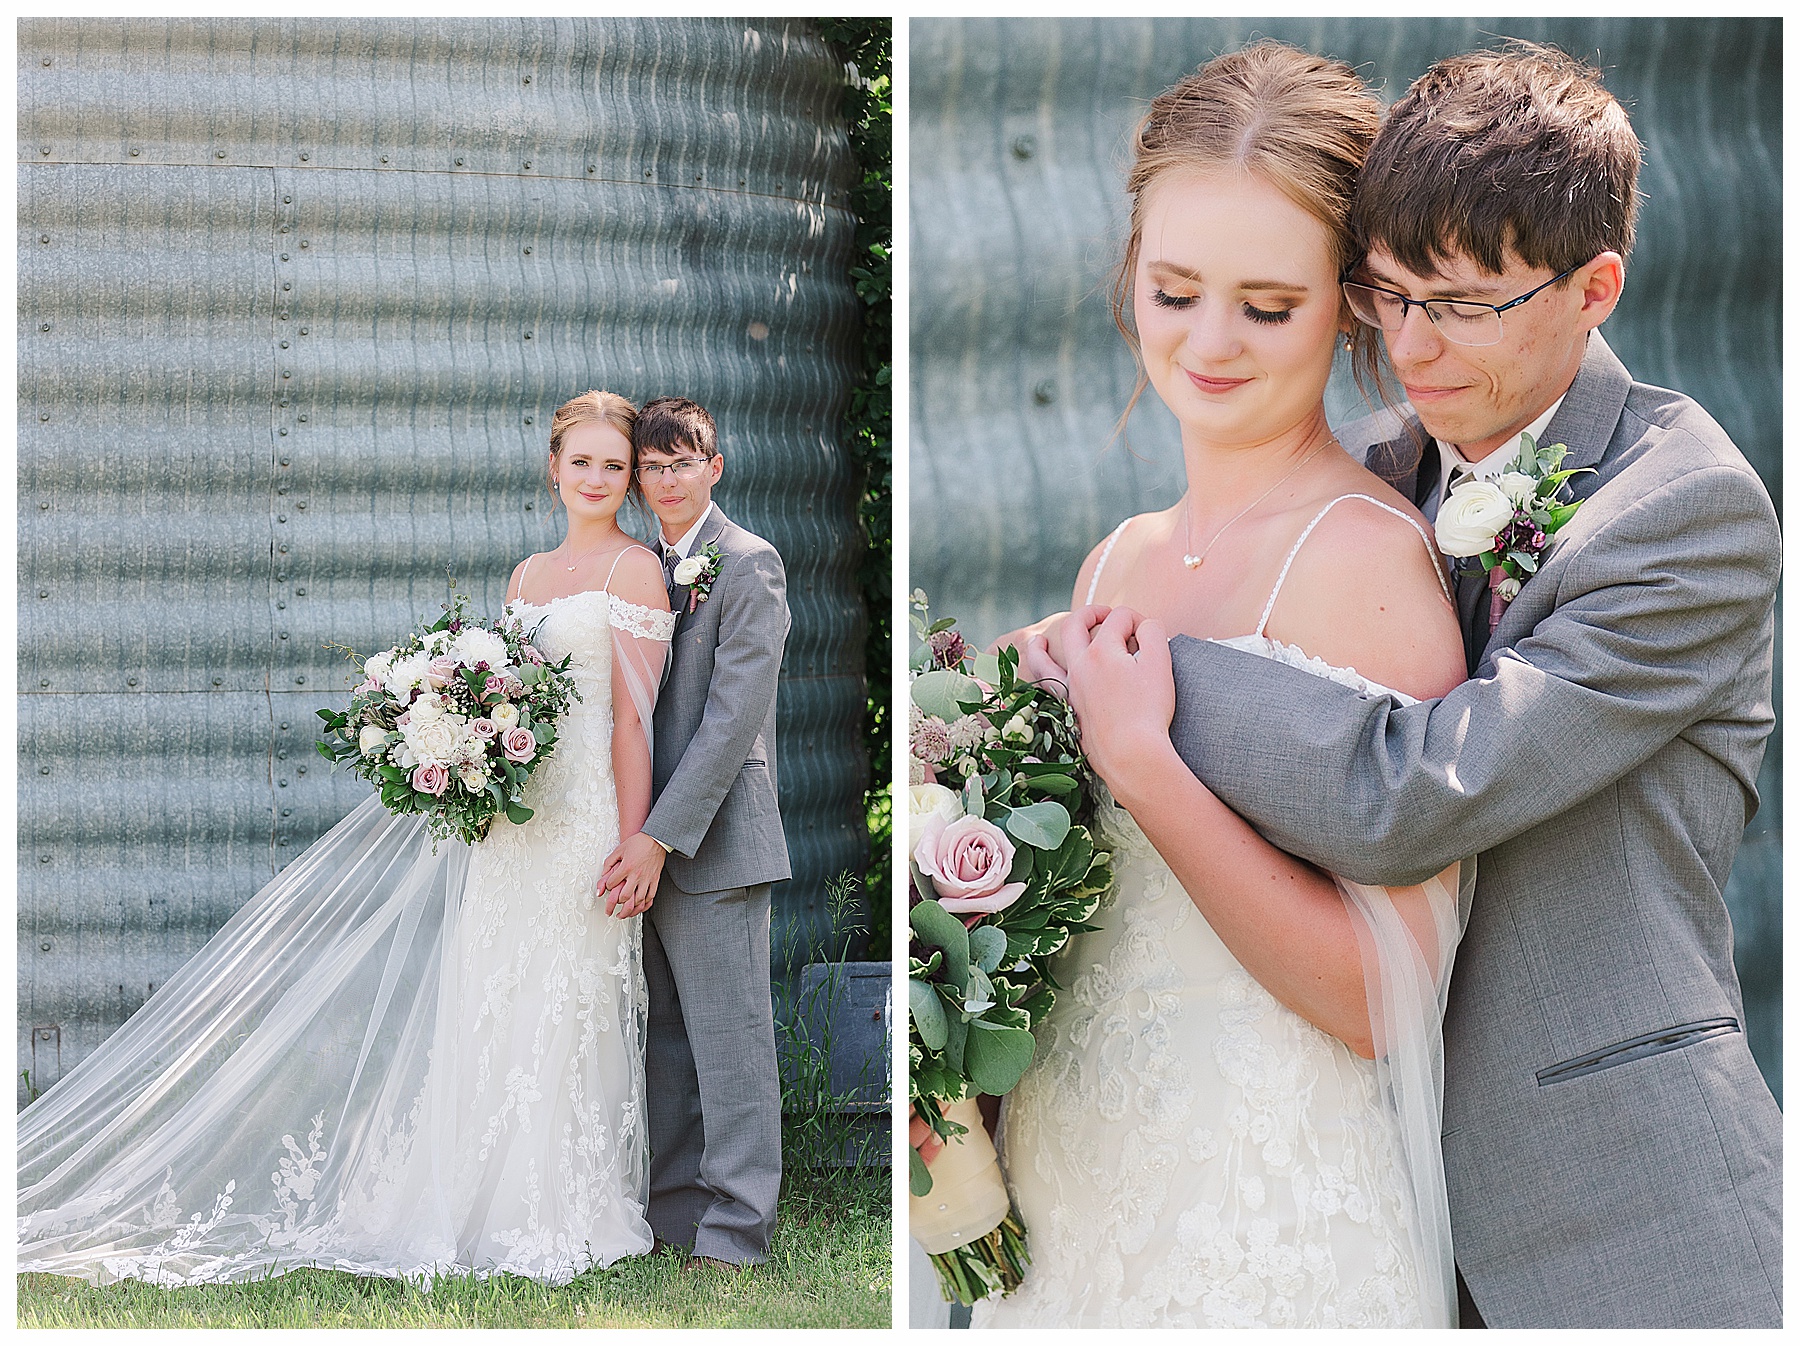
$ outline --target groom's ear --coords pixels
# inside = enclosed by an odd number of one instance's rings
[[[710,465],[710,472],[709,485],[715,485],[720,481],[723,469],[724,457],[722,452],[715,452],[709,461]]]
[[[1600,253],[1571,277],[1571,282],[1580,292],[1583,302],[1578,314],[1582,329],[1591,331],[1609,318],[1619,302],[1624,284],[1624,262],[1621,254],[1609,250]]]

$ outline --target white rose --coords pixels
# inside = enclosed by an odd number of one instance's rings
[[[444,713],[442,700],[438,695],[427,693],[416,698],[411,704],[407,713],[411,721],[418,722],[441,718]]]
[[[459,777],[463,784],[470,790],[478,793],[486,789],[488,782],[488,777],[485,771],[476,766],[469,765],[463,767],[459,772]]]
[[[965,815],[958,793],[938,784],[926,783],[909,786],[908,798],[909,832],[910,844],[916,845],[926,824],[934,817],[942,817],[947,824]]]
[[[1499,475],[1494,484],[1516,505],[1523,506],[1529,504],[1536,492],[1537,482],[1525,472],[1510,471]]]
[[[420,761],[426,764],[450,765],[456,760],[463,737],[461,722],[458,717],[441,716],[425,720],[414,719],[403,732],[406,742]]]
[[[394,653],[391,649],[372,656],[365,661],[363,669],[366,676],[374,678],[379,682],[385,683],[394,662]]]
[[[677,564],[673,571],[674,581],[680,585],[691,585],[701,576],[707,560],[703,555],[696,554],[685,558]]]
[[[429,658],[423,651],[395,660],[383,681],[390,694],[399,696],[416,688],[424,682],[429,670]]]
[[[451,644],[448,652],[466,666],[472,667],[484,661],[494,670],[507,661],[507,653],[504,641],[494,633],[480,628],[469,628],[459,633]]]
[[[1496,533],[1513,519],[1514,503],[1499,486],[1492,482],[1478,481],[1458,486],[1440,508],[1436,522],[1436,541],[1441,551],[1452,557],[1477,556],[1492,549]]]
[[[503,730],[513,727],[519,722],[519,712],[517,706],[510,702],[502,701],[489,710],[487,716],[498,729]]]
[[[376,756],[386,742],[387,732],[377,725],[364,725],[359,734],[359,750],[363,756]]]

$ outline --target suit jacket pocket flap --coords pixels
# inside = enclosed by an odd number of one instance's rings
[[[1535,1078],[1540,1086],[1559,1083],[1627,1063],[1679,1049],[1710,1038],[1740,1031],[1740,1025],[1735,1018],[1722,1017],[1692,1022],[1645,1034],[1586,1053],[1538,1071]]]

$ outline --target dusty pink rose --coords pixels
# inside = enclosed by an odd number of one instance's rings
[[[431,659],[428,668],[427,679],[431,686],[441,688],[449,684],[455,677],[460,664],[457,659],[449,655],[441,655]]]
[[[436,796],[444,793],[448,786],[450,778],[448,769],[441,764],[421,765],[415,769],[411,778],[412,787],[418,791]]]
[[[505,731],[501,740],[504,752],[510,760],[522,763],[528,761],[535,755],[536,749],[535,737],[529,729],[517,726]]]
[[[1026,884],[1005,882],[1015,855],[1015,845],[998,826],[980,817],[966,816],[947,823],[939,816],[928,821],[912,853],[921,873],[929,878],[943,908],[953,913],[993,913],[1007,908],[1025,891]]]
[[[485,741],[490,740],[497,734],[498,728],[491,719],[483,717],[472,721],[469,726],[471,732],[477,737]]]
[[[521,643],[521,652],[524,658],[535,664],[541,664],[545,662],[544,656],[528,643]]]
[[[503,699],[506,694],[505,688],[506,680],[501,674],[489,674],[483,685],[483,698]]]
[[[380,685],[379,680],[370,675],[353,689],[353,695],[361,694],[379,689]]]

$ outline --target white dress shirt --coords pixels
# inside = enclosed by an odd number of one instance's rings
[[[716,507],[713,502],[709,502],[708,507],[690,529],[677,541],[671,543],[666,540],[666,533],[659,531],[659,540],[664,548],[674,552],[679,560],[686,560],[701,530]]]
[[[1440,455],[1440,477],[1438,497],[1440,501],[1447,497],[1450,477],[1455,467],[1467,465],[1476,480],[1492,481],[1511,467],[1519,452],[1523,434],[1529,434],[1538,441],[1564,399],[1560,396],[1545,412],[1516,436],[1478,461],[1469,462],[1457,446],[1439,441],[1447,451]]]

